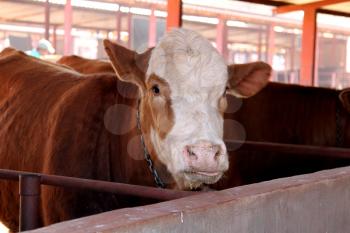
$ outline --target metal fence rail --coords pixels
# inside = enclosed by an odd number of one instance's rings
[[[228,150],[234,150],[241,145],[239,149],[259,151],[264,151],[280,153],[285,153],[301,155],[311,155],[324,156],[340,158],[350,158],[350,148],[329,147],[321,146],[306,145],[288,144],[268,142],[244,141],[231,140],[229,141],[225,141]]]
[[[19,218],[20,226],[20,231],[35,229],[39,226],[39,210],[40,184],[68,188],[72,188],[87,189],[102,192],[106,192],[120,194],[156,199],[162,201],[171,200],[195,194],[197,192],[180,191],[143,186],[103,181],[53,175],[47,175],[43,174],[17,171],[4,169],[0,169],[0,179],[19,181],[20,207],[20,214]]]
[[[35,173],[0,169],[0,179],[19,181],[20,207],[20,231],[34,229],[38,227],[40,188],[41,185],[48,185],[69,188],[89,189],[101,192],[105,192],[156,199],[162,201],[171,200],[195,194],[197,192],[179,191],[143,186],[112,182],[79,178],[54,175],[50,175]],[[265,151],[280,153],[286,153],[302,155],[313,155],[334,157],[341,158],[350,158],[350,149],[345,148],[325,147],[320,146],[300,145],[265,142],[241,141],[231,140],[225,142],[228,150],[234,150],[237,148],[248,150]]]

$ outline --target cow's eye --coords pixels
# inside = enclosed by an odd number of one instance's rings
[[[155,86],[151,86],[153,87],[151,88],[153,93],[156,95],[159,95],[160,94],[160,90],[158,86],[159,85],[153,85]]]

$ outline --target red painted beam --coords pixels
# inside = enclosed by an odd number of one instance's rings
[[[316,39],[317,33],[316,35],[317,27],[316,18],[317,14],[316,10],[311,8],[304,11],[303,27],[301,56],[300,85],[313,85],[315,79],[314,74],[315,76],[315,57],[316,43]]]
[[[180,28],[182,25],[182,1],[180,0],[168,0],[167,7],[167,31],[169,31],[173,28]]]
[[[71,55],[72,53],[72,49],[73,39],[71,34],[72,26],[73,11],[72,10],[71,0],[67,0],[66,3],[64,10],[64,55]]]
[[[277,7],[274,11],[274,12],[278,14],[282,13],[286,13],[294,11],[298,11],[312,8],[315,10],[322,7],[330,5],[338,4],[341,3],[350,1],[348,0],[324,0],[322,1],[317,1],[304,4],[294,5],[289,5]]]
[[[157,35],[157,20],[155,14],[155,10],[153,6],[151,9],[151,14],[149,18],[149,35],[148,42],[149,42],[148,46],[150,47],[154,47],[156,45]]]

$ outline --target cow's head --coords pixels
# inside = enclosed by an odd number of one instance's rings
[[[184,189],[197,187],[201,185],[214,183],[220,179],[229,166],[227,153],[223,138],[223,114],[226,108],[226,93],[241,97],[248,97],[255,94],[267,84],[271,70],[269,65],[261,62],[235,66],[228,66],[210,42],[195,32],[183,29],[177,29],[167,34],[153,50],[149,50],[142,54],[138,54],[125,48],[106,40],[105,48],[120,80],[136,84],[139,88],[141,96],[140,108],[142,129],[147,146],[153,157],[157,157],[167,168],[175,180],[179,188]]]

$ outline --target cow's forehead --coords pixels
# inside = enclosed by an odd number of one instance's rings
[[[184,29],[177,29],[167,34],[158,44],[153,50],[149,63],[149,66],[147,72],[148,76],[153,73],[166,80],[169,84],[172,91],[176,91],[176,89],[183,89],[183,87],[190,87],[196,89],[200,89],[203,91],[213,86],[225,87],[228,78],[227,71],[227,66],[224,60],[210,43],[209,41],[198,34],[198,33]]]

